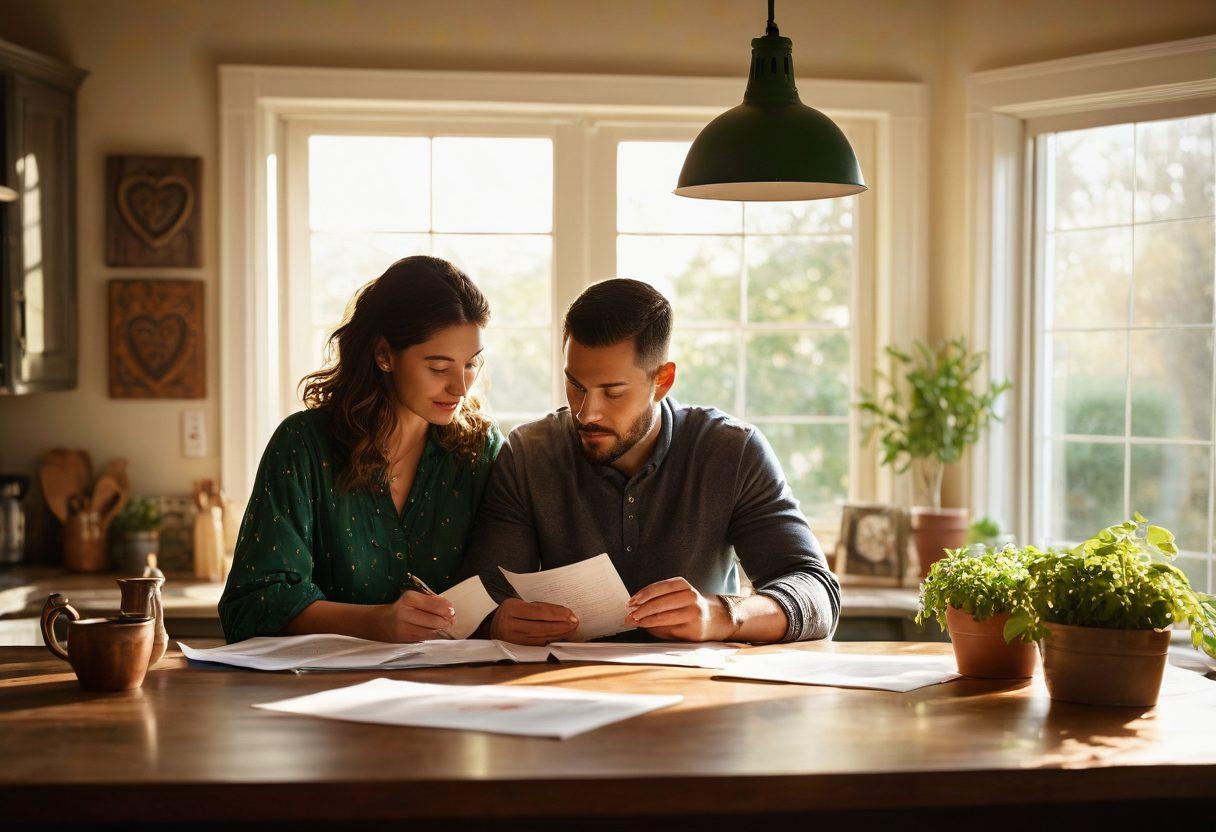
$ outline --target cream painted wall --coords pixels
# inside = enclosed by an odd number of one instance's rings
[[[741,93],[750,38],[762,32],[763,0],[284,0],[0,0],[0,36],[91,71],[79,97],[79,213],[81,380],[77,390],[0,401],[0,470],[31,470],[40,454],[51,445],[86,446],[98,461],[117,455],[131,458],[134,487],[144,493],[185,493],[192,478],[218,475],[216,275],[218,257],[216,67],[220,62],[398,68],[739,76]],[[1206,0],[910,0],[781,0],[776,11],[783,33],[793,37],[799,76],[927,82],[933,99],[931,198],[932,335],[966,331],[968,286],[963,219],[963,81],[967,71],[1216,32],[1216,4]],[[106,393],[105,283],[109,278],[144,274],[199,277],[207,282],[207,399],[203,401],[134,402],[110,400]],[[103,160],[107,153],[199,154],[204,160],[204,269],[169,272],[107,269],[103,261]],[[180,412],[196,406],[206,410],[212,456],[190,461],[180,455]],[[958,494],[957,478],[950,479],[947,495]]]

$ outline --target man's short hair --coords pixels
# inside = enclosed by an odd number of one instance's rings
[[[637,365],[651,373],[667,361],[672,325],[672,307],[666,298],[649,284],[634,279],[614,278],[592,285],[573,302],[566,313],[563,326],[563,344],[572,338],[584,346],[593,347],[609,346],[630,338],[634,343]]]

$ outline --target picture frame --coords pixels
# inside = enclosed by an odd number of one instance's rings
[[[111,398],[205,399],[204,283],[200,280],[138,279],[112,279],[108,285],[109,317],[109,394]]]
[[[106,239],[105,262],[108,267],[130,267],[195,268],[202,266],[200,233],[201,225],[201,157],[111,155],[106,158]]]
[[[841,529],[836,548],[836,571],[841,580],[848,583],[878,586],[902,586],[909,563],[909,544],[911,537],[911,519],[907,509],[892,505],[876,503],[847,503],[842,507]]]

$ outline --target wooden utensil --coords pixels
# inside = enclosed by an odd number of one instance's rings
[[[72,471],[63,464],[53,462],[42,465],[39,472],[39,479],[43,494],[52,512],[62,523],[66,523],[69,515],[68,502],[71,497],[79,495],[80,492],[76,490],[76,480]]]
[[[124,487],[117,478],[110,474],[102,474],[95,483],[92,494],[92,509],[98,513],[103,534],[107,531],[111,522],[128,501],[129,495]]]
[[[90,455],[84,449],[56,449],[62,452],[62,458],[68,469],[72,474],[75,485],[74,493],[87,495],[91,492],[92,478],[92,464]]]

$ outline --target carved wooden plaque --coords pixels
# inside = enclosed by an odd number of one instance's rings
[[[197,267],[201,265],[200,224],[200,181],[201,159],[196,157],[138,156],[111,155],[106,160],[106,265],[122,267]]]
[[[109,281],[109,396],[116,398],[205,398],[204,334],[203,323],[204,283],[198,280],[172,280],[117,279]]]

